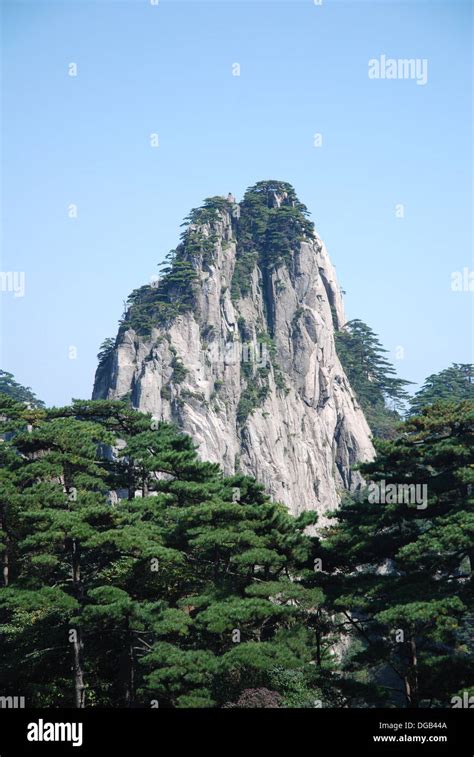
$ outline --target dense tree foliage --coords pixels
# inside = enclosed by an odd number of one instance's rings
[[[319,587],[303,585],[305,574],[311,571],[311,540],[303,531],[315,518],[311,513],[294,520],[279,504],[271,503],[254,480],[241,476],[225,479],[216,465],[200,461],[189,438],[167,425],[130,410],[121,402],[76,402],[70,407],[36,412],[3,396],[1,405],[2,429],[0,495],[4,586],[0,594],[1,630],[5,639],[1,667],[4,693],[22,691],[31,706],[76,705],[148,706],[156,701],[161,707],[213,706],[236,702],[247,688],[267,688],[281,697],[294,696],[290,672],[298,672],[305,682],[300,694],[307,703],[322,695],[311,663],[323,594]],[[318,670],[329,665],[330,654],[323,651]]]
[[[115,339],[109,337],[104,340],[101,344],[97,356],[99,369],[103,368],[112,354],[114,350],[115,346]]]
[[[231,288],[233,299],[248,295],[252,273],[257,263],[265,281],[268,273],[283,264],[288,265],[291,272],[294,253],[303,239],[313,235],[314,225],[308,218],[307,208],[299,201],[292,186],[286,182],[272,181],[263,181],[248,189],[239,208],[229,199],[218,196],[207,198],[201,207],[193,209],[184,221],[180,244],[169,253],[162,267],[160,279],[154,284],[142,286],[132,292],[127,301],[127,310],[121,322],[121,330],[131,327],[143,336],[149,335],[153,327],[170,323],[175,317],[193,307],[195,286],[199,267],[205,268],[213,263],[218,235],[218,226],[226,217],[230,220],[237,242],[236,262]]]
[[[257,264],[261,270],[264,286],[269,273],[283,264],[288,265],[291,273],[294,253],[298,250],[301,240],[314,235],[314,225],[308,218],[309,213],[305,205],[298,200],[294,188],[286,182],[274,181],[262,181],[247,189],[240,207],[240,217],[236,225],[237,247],[236,265],[232,282],[232,297],[237,299],[250,293],[250,284],[252,272]],[[267,317],[271,318],[271,314],[267,312]]]
[[[314,512],[292,518],[281,505],[271,502],[256,481],[242,475],[224,477],[216,465],[200,461],[189,437],[116,401],[76,402],[66,408],[38,409],[2,395],[0,405],[0,549],[3,585],[0,594],[0,626],[4,652],[0,664],[3,694],[25,695],[29,706],[285,707],[403,705],[449,706],[450,698],[472,687],[472,569],[474,558],[472,478],[473,403],[436,405],[405,424],[398,439],[378,443],[378,459],[362,468],[370,486],[343,504],[322,541],[306,532],[316,521]],[[381,496],[392,484],[428,487],[423,500]],[[375,502],[372,486],[381,488]]]
[[[18,383],[12,374],[4,370],[0,370],[0,393],[4,394],[20,402],[24,402],[33,406],[41,407],[45,404],[37,398],[30,387],[25,387]]]
[[[444,400],[451,401],[474,400],[474,365],[470,364],[458,364],[454,363],[452,366],[428,377],[421,388],[410,401],[410,413],[415,416],[425,407]]]
[[[336,613],[341,611],[346,618],[348,633],[362,645],[351,661],[350,672],[355,678],[370,675],[376,686],[375,701],[382,705],[393,703],[410,707],[427,706],[449,707],[453,696],[472,687],[474,682],[474,646],[472,641],[474,546],[473,481],[474,403],[465,401],[461,403],[440,404],[424,410],[422,415],[404,423],[401,435],[396,440],[377,443],[378,453],[375,461],[360,467],[370,485],[357,497],[349,499],[336,514],[336,524],[328,530],[325,545],[326,592]]]
[[[216,224],[222,220],[222,214],[231,212],[231,205],[225,198],[216,196],[206,199],[202,207],[193,209],[185,220],[180,243],[176,248],[170,251],[161,265],[160,276],[153,284],[142,286],[132,292],[127,301],[127,311],[121,322],[122,330],[130,327],[143,336],[148,336],[154,327],[166,325],[179,315],[191,309],[195,300],[195,286],[197,279],[197,269],[199,265],[208,265],[212,262],[217,238],[215,231]]]
[[[401,420],[401,413],[408,398],[406,388],[411,382],[397,378],[395,369],[385,357],[386,352],[376,335],[362,320],[354,319],[345,324],[344,328],[336,333],[336,346],[338,355],[352,388],[356,394],[370,426],[375,436],[385,438],[393,437],[397,425]]]

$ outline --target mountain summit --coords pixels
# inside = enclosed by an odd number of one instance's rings
[[[263,180],[247,190],[241,203],[237,203],[233,195],[210,197],[187,217],[180,244],[170,255],[160,278],[132,292],[115,341],[108,340],[102,350],[94,384],[93,399],[128,399],[135,408],[152,413],[155,418],[173,422],[194,438],[202,458],[220,463],[227,475],[239,470],[257,478],[274,499],[284,502],[293,514],[313,508],[322,514],[337,506],[342,490],[356,488],[361,478],[350,469],[354,463],[373,457],[370,430],[336,354],[334,332],[345,324],[342,299],[332,264],[304,206],[289,183]]]

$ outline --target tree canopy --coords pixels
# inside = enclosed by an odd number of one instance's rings
[[[373,700],[380,705],[449,707],[452,697],[472,687],[474,680],[474,646],[472,642],[474,543],[473,482],[474,402],[438,404],[424,410],[422,415],[404,423],[401,433],[395,440],[377,442],[378,455],[374,461],[360,467],[370,485],[353,498],[349,498],[335,515],[337,523],[328,529],[324,546],[327,575],[326,592],[336,612],[342,611],[347,623],[348,634],[360,644],[359,651],[352,657],[350,671],[354,677],[369,673],[376,689]]]
[[[394,367],[385,357],[387,350],[383,348],[377,336],[370,327],[359,319],[348,321],[340,331],[336,332],[336,349],[345,372],[366,416],[368,422],[375,436],[386,438],[394,436],[396,427],[401,420],[401,414],[409,397],[406,388],[411,382],[398,378]]]
[[[410,401],[410,414],[415,415],[421,412],[424,407],[431,405],[439,401],[451,401],[474,400],[474,365],[470,364],[455,364],[435,374],[428,376],[423,385]]]
[[[44,403],[38,399],[30,387],[25,387],[18,383],[12,374],[4,370],[0,370],[0,393],[4,394],[20,402],[24,402],[36,407],[40,407],[44,406]]]
[[[0,405],[2,428],[0,491],[3,576],[4,585],[0,595],[0,622],[5,641],[1,665],[3,692],[22,690],[31,706],[147,706],[156,701],[161,707],[216,706],[234,702],[248,689],[266,687],[284,699],[290,672],[316,679],[310,665],[316,632],[307,624],[324,599],[319,587],[305,587],[302,580],[310,565],[311,539],[304,533],[315,514],[293,519],[282,506],[271,502],[256,482],[243,475],[225,478],[216,465],[200,461],[189,437],[118,402],[76,402],[70,407],[35,412],[3,396]],[[320,696],[316,684],[305,688],[307,700]]]
[[[474,403],[436,404],[403,425],[396,439],[377,442],[378,458],[361,467],[368,487],[346,499],[322,538],[307,532],[317,523],[315,513],[306,512],[296,518],[266,496],[261,486],[245,475],[224,476],[217,465],[200,460],[191,439],[172,426],[130,409],[123,401],[76,401],[64,408],[40,409],[0,394],[0,552],[3,584],[0,594],[0,632],[4,641],[0,670],[4,695],[22,692],[30,706],[217,707],[406,706],[448,707],[450,698],[472,687],[472,572],[474,549],[472,442]],[[425,487],[422,499],[386,494],[392,487]]]

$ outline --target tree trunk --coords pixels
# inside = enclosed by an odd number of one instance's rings
[[[418,679],[417,658],[417,650],[415,637],[411,637],[408,643],[409,645],[409,667],[404,680],[405,686],[405,693],[407,701],[407,706],[410,708],[418,708],[419,704]]]
[[[125,642],[125,649],[123,653],[122,664],[122,673],[124,685],[124,696],[125,706],[129,708],[134,706],[135,698],[135,658],[133,634],[130,630],[129,624],[129,620],[127,620]]]
[[[129,462],[127,472],[127,476],[128,500],[130,501],[135,498],[135,488],[136,490],[135,481],[135,475],[132,462]]]
[[[75,629],[75,639],[73,643],[74,665],[73,664],[74,686],[74,692],[75,708],[85,708],[85,691],[84,678],[82,666],[82,657],[83,645],[79,629]]]
[[[6,543],[5,550],[3,556],[3,565],[2,569],[3,579],[3,583],[6,588],[9,584],[9,559],[8,546]]]
[[[126,684],[125,701],[126,707],[133,707],[135,700],[135,658],[132,638],[129,641],[127,652],[127,662],[128,674]]]
[[[74,692],[75,708],[85,708],[85,689],[83,668],[82,664],[83,652],[83,643],[80,629],[75,629],[73,645],[73,664]],[[72,575],[76,598],[81,602],[83,598],[83,587],[81,577],[80,554],[80,545],[76,539],[72,539]]]
[[[143,498],[148,496],[149,492],[148,481],[147,472],[144,468],[142,471],[142,496]]]
[[[4,533],[5,544],[3,553],[2,558],[2,570],[3,584],[6,588],[9,584],[9,541],[6,529],[7,505],[3,503],[0,513],[0,531]]]
[[[321,668],[321,638],[320,633],[318,630],[316,633],[316,658],[317,666]]]

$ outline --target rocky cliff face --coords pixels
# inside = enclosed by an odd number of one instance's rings
[[[202,458],[220,463],[227,474],[240,470],[257,478],[274,498],[286,504],[293,514],[312,508],[322,514],[337,506],[341,490],[355,488],[361,480],[350,466],[373,455],[369,428],[344,373],[335,350],[334,331],[345,323],[343,306],[334,271],[325,248],[291,186],[281,182],[261,182],[248,191],[239,205],[232,196],[208,198],[203,207],[191,212],[180,243],[160,280],[133,292],[116,340],[104,353],[96,374],[93,399],[128,397],[135,408],[152,413],[155,418],[174,422],[195,439]]]

